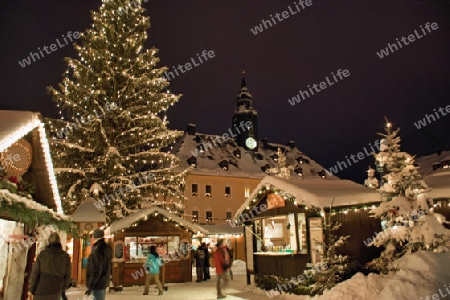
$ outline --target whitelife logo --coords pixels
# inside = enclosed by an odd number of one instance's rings
[[[69,44],[69,43],[66,38],[66,37],[72,42],[76,39],[80,38],[80,34],[76,31],[72,33],[73,32],[69,31],[66,36],[62,35],[65,44],[61,43],[58,37],[56,40],[56,44],[51,44],[48,48],[45,44],[42,50],[39,46],[38,49],[38,53],[36,53],[30,52],[30,55],[26,58],[21,61],[18,62],[21,67],[24,68],[37,60],[38,60],[44,57],[44,55],[43,50],[46,54],[50,54],[63,47]],[[59,48],[57,46],[58,44]]]
[[[432,114],[425,114],[425,117],[422,119],[414,123],[417,129],[421,129],[421,128],[426,126],[432,122],[436,121],[436,117],[438,119],[440,119],[440,117],[436,109],[433,109],[435,116]],[[444,113],[444,108],[440,107],[438,110],[441,114],[442,116],[446,116],[449,112],[450,114],[450,105],[447,105],[445,108],[446,113],[445,111]]]
[[[401,39],[401,40],[405,46],[408,45],[416,40],[416,36],[418,40],[419,39],[426,35],[427,35],[427,33],[424,28],[420,25],[423,35],[421,35],[416,31],[418,30],[414,30],[414,34],[409,34],[407,39],[403,35]],[[387,47],[376,53],[380,58],[381,59],[393,52],[399,50],[399,49],[395,43],[393,44],[388,43]],[[436,30],[438,29],[438,23],[434,22],[430,24],[430,22],[425,23],[425,27],[430,34],[431,30],[431,29]],[[400,48],[402,48],[402,44],[398,38],[396,38],[397,43]],[[405,40],[408,39],[409,43]]]
[[[327,75],[325,78],[327,80],[319,83],[321,84],[315,84],[315,82],[312,86],[308,85],[309,93],[310,91],[311,95],[305,90],[306,91],[299,90],[299,93],[295,96],[290,99],[288,99],[288,102],[293,106],[297,103],[299,103],[307,97],[309,98],[310,96],[314,95],[314,91],[319,92],[336,83],[340,81],[335,77],[338,76],[339,77],[341,81],[346,77],[350,76],[350,72],[346,69],[345,68],[342,72],[340,68],[339,70],[336,71],[336,76],[333,71],[332,73],[331,73],[333,77],[334,81],[334,82],[330,81],[330,80]]]
[[[209,60],[207,59],[210,58],[214,58],[215,54],[213,50],[203,50],[202,54],[200,56],[197,52],[197,56],[199,63],[196,63],[195,59],[191,57],[191,60],[192,64],[189,62],[185,63],[184,65],[179,64],[177,67],[173,66],[173,71],[166,71],[164,74],[168,81],[175,78],[176,76],[181,76],[178,72],[178,70],[182,73],[184,73],[192,69],[192,65],[196,67]],[[176,75],[175,77],[174,73],[173,73],[174,71]],[[183,65],[184,66],[185,69],[183,69]],[[204,62],[202,59],[203,56]],[[172,78],[169,77],[172,76]]]
[[[259,33],[263,32],[264,29],[269,29],[268,25],[271,27],[277,24],[275,18],[280,22],[296,14],[307,7],[311,6],[313,4],[311,0],[307,0],[305,1],[301,0],[297,1],[299,2],[294,2],[294,3],[296,10],[291,8],[291,6],[288,6],[289,11],[284,11],[280,14],[281,13],[276,13],[274,19],[273,15],[270,15],[270,19],[273,21],[262,19],[260,24],[249,30],[255,35]]]

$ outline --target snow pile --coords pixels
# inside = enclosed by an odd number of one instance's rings
[[[439,294],[439,288],[444,296],[447,295],[444,284],[448,287],[450,284],[450,274],[447,270],[450,260],[450,252],[440,253],[434,253],[430,251],[419,251],[415,253],[407,255],[398,260],[399,271],[394,274],[384,275],[370,274],[366,277],[361,273],[357,274],[350,279],[339,284],[332,289],[324,292],[322,296],[311,297],[286,294],[275,296],[277,300],[289,300],[293,299],[300,300],[312,299],[323,300],[377,300],[394,299],[398,300],[407,299],[426,299],[427,295],[431,298],[434,294]],[[261,295],[267,295],[265,291],[258,289],[254,292]]]

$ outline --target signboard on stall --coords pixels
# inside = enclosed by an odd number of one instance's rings
[[[279,195],[274,193],[271,193],[267,195],[267,206],[269,210],[272,209],[285,206],[285,199]]]

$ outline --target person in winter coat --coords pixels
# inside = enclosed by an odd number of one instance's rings
[[[147,259],[146,264],[146,271],[147,271],[144,291],[143,295],[148,295],[150,283],[154,280],[155,284],[158,286],[159,294],[157,295],[163,295],[163,288],[159,278],[160,268],[163,264],[163,262],[156,250],[156,246],[152,245],[150,248],[150,253]]]
[[[33,300],[59,300],[63,291],[69,287],[71,276],[71,264],[70,257],[62,248],[60,238],[57,233],[51,233],[48,239],[48,244],[44,250],[40,252],[32,268],[29,285],[29,295],[33,295]]]
[[[208,249],[208,246],[204,242],[201,244],[204,251],[204,255],[205,255],[203,280],[205,281],[211,279],[210,274],[210,263],[209,261],[211,256]]]
[[[110,284],[111,265],[112,255],[112,248],[104,241],[104,231],[100,229],[96,229],[93,233],[94,241],[94,249],[90,255],[88,260],[86,278],[86,284],[88,289],[84,295],[88,295],[93,294],[95,300],[105,300],[106,290]]]
[[[232,266],[233,262],[233,249],[232,249],[227,246],[226,246],[229,256],[229,266],[230,264],[229,272],[229,276],[232,281],[233,279],[233,274],[231,266]]]
[[[223,299],[227,297],[222,293],[222,288],[221,283],[223,279],[225,286],[228,282],[228,272],[230,265],[229,253],[227,249],[226,245],[224,245],[224,241],[222,239],[218,241],[217,248],[214,255],[216,270],[217,278],[217,282],[216,286],[217,290],[217,299]]]
[[[202,282],[203,280],[204,269],[205,257],[205,253],[203,248],[202,245],[199,245],[197,249],[195,254],[196,264],[196,270],[197,278],[196,282]]]

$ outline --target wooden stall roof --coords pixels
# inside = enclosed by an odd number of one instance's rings
[[[31,167],[32,171],[28,172],[24,175],[27,181],[35,182],[36,186],[36,190],[32,198],[50,208],[55,208],[58,213],[63,213],[61,202],[53,169],[53,165],[50,153],[49,146],[41,116],[39,112],[0,110],[0,152],[2,152],[14,143],[29,133],[31,133],[31,142],[33,150],[33,161]]]
[[[292,179],[283,179],[273,176],[266,176],[253,191],[236,212],[234,219],[238,218],[241,213],[249,206],[253,206],[252,200],[258,196],[258,192],[262,187],[267,186],[281,190],[295,198],[299,205],[312,206],[322,208],[329,207],[332,202],[332,207],[342,207],[369,204],[381,202],[381,197],[379,193],[369,188],[349,180],[301,179],[296,178]]]
[[[145,208],[120,219],[121,220],[114,221],[110,226],[105,229],[105,234],[112,234],[123,229],[129,228],[133,224],[138,221],[142,220],[151,215],[156,213],[161,215],[165,217],[171,221],[189,230],[194,233],[201,233],[206,235],[210,233],[202,227],[198,225],[192,223],[178,216],[173,214],[162,208],[155,206],[153,207]]]

